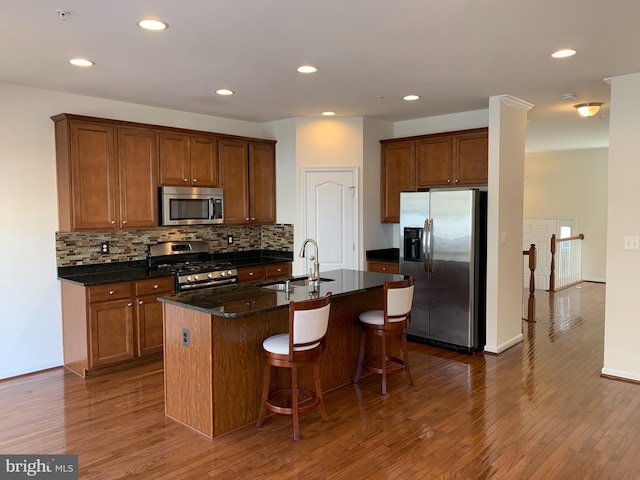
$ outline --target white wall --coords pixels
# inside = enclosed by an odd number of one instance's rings
[[[475,111],[465,112],[404,121],[394,123],[393,128],[393,138],[403,137],[460,130],[487,127],[489,123],[489,109],[484,109]]]
[[[604,282],[606,277],[606,236],[607,214],[607,166],[608,148],[591,149],[553,152],[543,154],[525,155],[524,209],[524,217],[536,218],[576,218],[576,233],[585,233],[585,239],[582,243],[582,275],[585,280]]]
[[[607,280],[605,314],[604,363],[603,374],[640,381],[640,349],[637,342],[640,337],[640,323],[637,316],[640,311],[640,250],[624,250],[624,236],[640,236],[640,216],[636,199],[639,191],[640,181],[640,153],[638,137],[638,126],[640,122],[640,73],[612,78],[611,84],[611,111],[609,129],[610,138],[609,143],[608,176]]]
[[[0,277],[0,379],[56,366],[62,365],[60,287],[56,276],[55,235],[57,228],[57,207],[54,130],[50,117],[63,112],[118,119],[264,138],[270,138],[262,125],[93,98],[0,83],[0,163],[2,170],[0,177],[0,221],[2,228],[0,239],[0,263],[2,270]]]
[[[533,106],[518,99],[507,96],[498,96],[489,98],[489,155],[488,180],[487,257],[486,351],[499,354],[522,340],[522,266],[524,151],[527,117],[527,111]]]

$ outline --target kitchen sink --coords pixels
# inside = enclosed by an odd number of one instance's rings
[[[276,280],[278,281],[260,283],[255,286],[269,289],[281,291],[287,291],[287,286],[286,281],[280,280]],[[296,277],[289,279],[289,291],[292,291],[294,287],[299,286],[306,286],[308,283],[308,277]],[[319,282],[321,283],[334,281],[334,279],[320,277]]]

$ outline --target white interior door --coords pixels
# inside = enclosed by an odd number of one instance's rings
[[[558,220],[547,218],[525,218],[523,221],[523,251],[529,249],[532,243],[536,245],[536,254],[537,262],[535,272],[535,283],[536,289],[542,289],[547,290],[549,286],[550,265],[551,261],[550,242],[552,234],[557,233],[558,229]],[[523,287],[528,289],[530,274],[528,256],[523,256]]]
[[[304,215],[303,224],[305,229],[303,238],[314,238],[318,244],[319,252],[320,272],[341,269],[357,269],[358,262],[357,255],[357,191],[358,171],[356,167],[332,168],[302,168],[303,181]],[[306,256],[305,273],[313,266]]]

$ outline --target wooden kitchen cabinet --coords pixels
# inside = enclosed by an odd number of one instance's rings
[[[388,262],[368,260],[367,263],[367,271],[374,272],[392,274],[399,274],[399,263],[395,262]]]
[[[438,187],[469,186],[483,186],[488,184],[488,128],[476,129],[381,141],[381,223],[399,223],[400,209],[400,192]]]
[[[242,267],[237,267],[238,275],[238,283],[249,282],[256,282],[274,278],[289,277],[291,276],[292,268],[292,262],[280,262],[271,264]]]
[[[150,128],[120,126],[84,117],[63,114],[53,117],[55,127],[59,214],[59,229],[68,231],[131,228],[157,226],[157,157],[155,131]]]
[[[159,168],[160,172],[160,185],[171,186],[192,186],[219,187],[218,148],[218,141],[215,136],[199,135],[191,135],[183,133],[167,131],[158,131]]]
[[[275,142],[253,142],[234,139],[220,138],[219,145],[220,185],[224,190],[224,224],[272,224],[276,222],[275,187]]]
[[[161,303],[157,301],[157,295],[174,292],[174,277],[161,277],[133,282],[123,282],[85,287],[67,282],[61,282],[62,296],[64,365],[83,377],[98,372],[118,368],[149,358],[156,358],[162,351],[163,312]]]

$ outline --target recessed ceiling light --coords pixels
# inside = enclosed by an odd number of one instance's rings
[[[331,111],[326,111],[321,113],[323,114],[321,115],[326,116],[334,116],[335,114],[335,112]]]
[[[552,57],[557,59],[558,58],[565,58],[570,57],[576,54],[577,52],[576,50],[572,49],[561,49],[551,54]]]
[[[419,95],[411,94],[403,97],[404,100],[407,101],[414,101],[419,99],[420,97]]]
[[[169,27],[167,23],[158,20],[150,19],[143,19],[137,22],[137,24],[140,27],[147,30],[155,31],[159,31],[167,29]]]
[[[91,67],[95,65],[96,64],[92,61],[87,59],[81,58],[74,58],[69,60],[69,63],[75,66],[82,67]]]
[[[235,92],[233,90],[227,89],[219,89],[215,92],[219,95],[233,95]]]
[[[313,73],[317,72],[317,68],[310,65],[305,65],[298,67],[297,70],[300,73]]]

